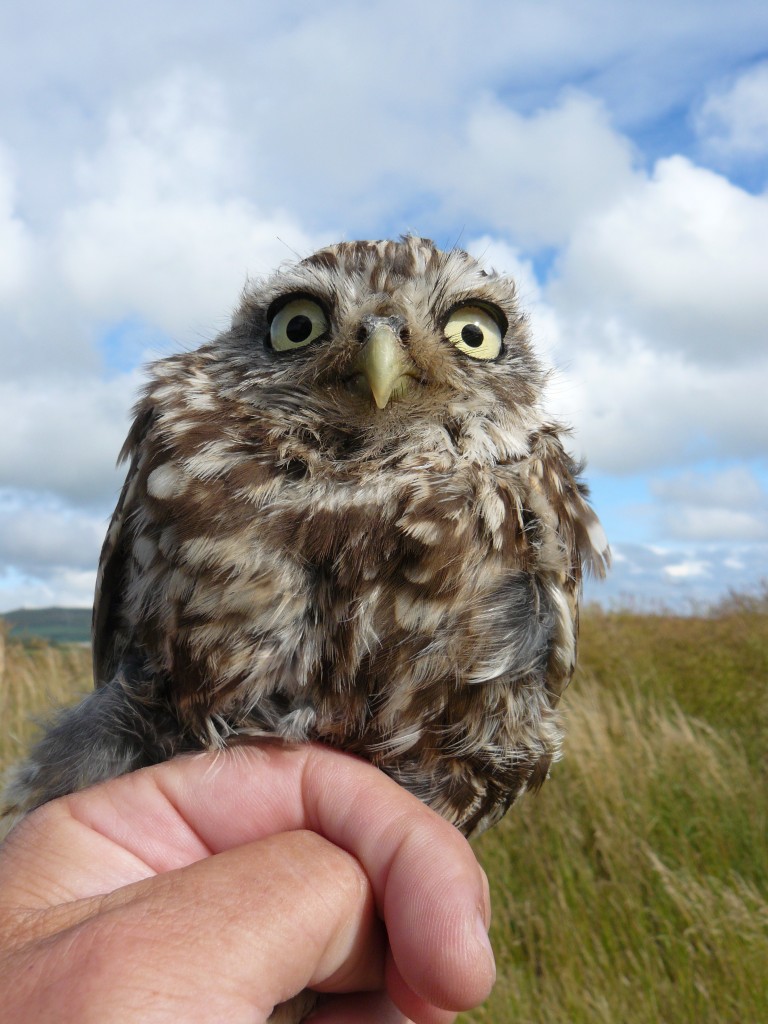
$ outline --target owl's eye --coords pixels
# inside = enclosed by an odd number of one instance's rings
[[[500,354],[502,342],[502,331],[499,324],[489,311],[479,306],[465,305],[457,308],[451,313],[445,326],[446,337],[457,348],[470,357],[481,360],[493,360]]]
[[[325,312],[319,303],[307,297],[298,297],[288,302],[277,311],[270,324],[270,341],[273,349],[282,352],[305,347],[325,334],[328,329],[328,321]]]

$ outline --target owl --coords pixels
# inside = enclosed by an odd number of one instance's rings
[[[154,363],[121,456],[130,466],[100,557],[93,623],[94,691],[78,705],[61,713],[14,776],[9,801],[22,809],[189,750],[218,749],[254,736],[320,742],[364,756],[470,836],[497,822],[519,795],[542,784],[562,745],[557,703],[574,670],[582,573],[604,574],[609,551],[576,465],[563,446],[565,431],[542,412],[545,373],[534,354],[512,280],[483,268],[463,250],[439,251],[430,240],[407,236],[399,241],[346,242],[328,247],[246,288],[230,327],[208,345]]]

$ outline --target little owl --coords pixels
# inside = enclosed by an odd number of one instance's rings
[[[280,737],[292,742],[319,741],[363,755],[469,835],[497,822],[520,793],[541,785],[562,740],[555,706],[575,667],[578,598],[584,569],[603,575],[609,552],[559,428],[542,413],[543,371],[532,351],[513,283],[458,250],[441,252],[427,239],[399,240],[332,245],[246,290],[229,330],[197,350],[155,363],[121,456],[130,466],[101,554],[93,624],[95,690],[76,707],[63,711],[14,776],[9,801],[24,811],[65,793],[187,751],[222,747],[237,737]]]

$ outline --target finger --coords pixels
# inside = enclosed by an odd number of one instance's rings
[[[490,917],[486,879],[465,839],[451,826],[369,764],[317,745],[288,750],[279,747],[239,748],[233,752],[239,770],[247,760],[267,769],[267,792],[242,789],[247,813],[222,821],[219,785],[229,786],[223,768],[204,790],[205,809],[195,824],[199,838],[209,846],[241,840],[245,821],[251,829],[258,817],[273,825],[279,819],[283,828],[310,827],[357,857],[370,877],[402,981],[401,990],[412,989],[417,1002],[452,1010],[464,1010],[486,999],[495,979],[495,966],[486,931]],[[165,792],[187,821],[194,808],[186,801],[191,794],[199,813],[200,792],[189,790],[190,776],[167,775],[161,780]],[[300,793],[296,789],[295,770],[301,773]],[[202,776],[206,769],[201,761],[195,768]]]
[[[408,1020],[416,1021],[420,1024],[451,1024],[456,1018],[456,1012],[441,1008],[426,1000],[414,991],[412,987],[405,982],[390,951],[387,957],[385,970],[386,988],[390,997],[400,1012],[404,1014]]]
[[[298,763],[302,773],[302,802],[291,801],[296,791],[289,775],[269,769],[274,783],[266,797],[268,818],[282,815],[283,827],[310,827],[355,855],[371,878],[380,912],[385,920],[394,958],[405,988],[411,987],[420,1002],[451,1010],[464,1010],[486,999],[495,979],[495,965],[486,930],[490,920],[487,881],[465,839],[451,826],[372,766],[317,745],[288,752],[274,748],[256,752],[275,766],[278,761],[285,769]],[[216,809],[210,803],[199,833],[205,842],[215,845],[221,834],[206,827]],[[239,822],[230,820],[230,841],[238,837]],[[263,797],[259,797],[261,813],[265,813]],[[250,806],[250,813],[259,814],[259,808]]]
[[[186,868],[139,882],[98,901],[98,914],[50,938],[29,957],[31,973],[45,976],[45,984],[31,986],[29,1019],[53,1020],[52,1009],[66,1006],[67,1020],[103,1019],[140,1020],[151,1006],[151,1020],[266,1020],[273,1006],[309,986],[348,992],[382,987],[384,936],[377,918],[369,882],[356,859],[312,832],[285,833],[208,858]],[[30,977],[23,965],[13,976]]]
[[[370,877],[380,912],[385,919],[395,961],[404,983],[422,1000],[450,1010],[462,1010],[483,1001],[492,986],[495,968],[485,932],[489,910],[482,875],[469,846],[456,830],[370,765],[327,748],[306,745],[292,750],[272,745],[263,748],[239,747],[221,754],[180,758],[59,801],[59,827],[67,834],[66,866],[62,865],[62,842],[49,839],[47,857],[57,862],[58,884],[77,898],[134,881],[278,831],[311,828],[356,857]],[[93,836],[94,832],[105,845],[99,865],[83,868],[82,856]],[[111,861],[106,847],[112,842],[120,853]]]

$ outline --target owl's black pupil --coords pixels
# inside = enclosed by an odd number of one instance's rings
[[[310,318],[301,314],[292,317],[289,321],[286,327],[286,334],[289,340],[294,343],[300,343],[306,340],[312,332],[312,322]]]
[[[461,335],[462,341],[470,347],[477,348],[482,345],[484,338],[482,329],[475,324],[467,324],[462,328]]]

